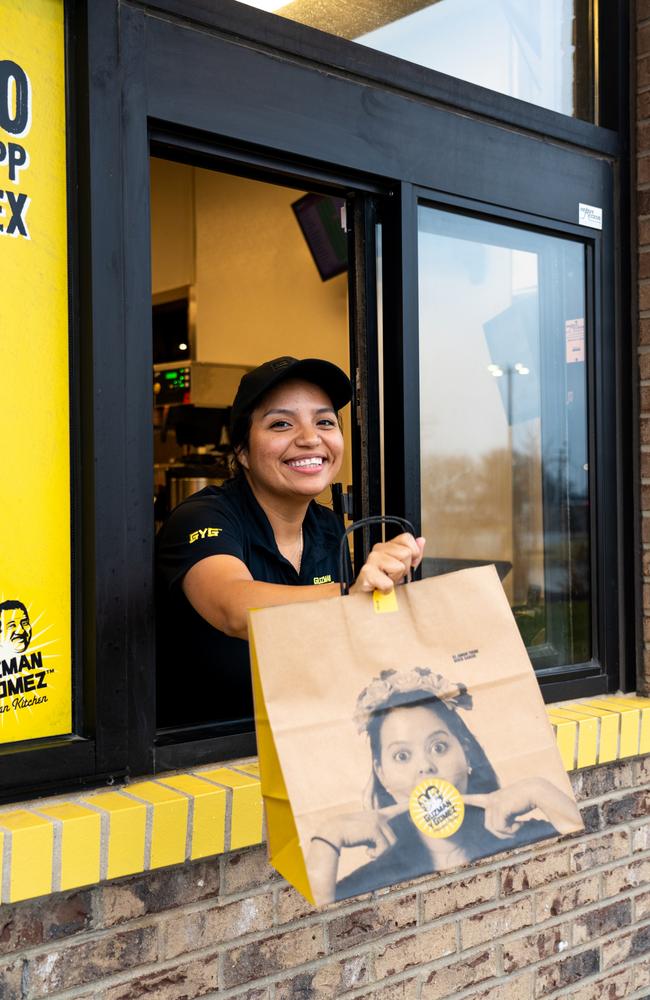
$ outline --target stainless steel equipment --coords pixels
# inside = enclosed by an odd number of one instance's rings
[[[191,404],[200,407],[221,408],[230,407],[241,378],[251,368],[241,366],[217,364],[193,361],[160,363],[153,366],[153,382],[154,402],[155,406],[180,405]]]

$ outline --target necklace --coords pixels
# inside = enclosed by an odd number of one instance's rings
[[[299,543],[299,547],[297,557],[297,564],[296,568],[298,573],[300,572],[303,553],[303,529],[301,525],[300,532]]]

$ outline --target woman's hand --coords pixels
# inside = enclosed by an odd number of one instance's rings
[[[394,585],[400,582],[421,563],[426,539],[421,537],[415,538],[409,533],[404,533],[389,541],[375,544],[372,549],[355,582],[350,589],[351,593],[371,592],[376,589],[384,593],[390,592]]]
[[[318,903],[328,903],[335,899],[339,857],[344,848],[366,846],[370,857],[374,859],[378,858],[396,842],[396,837],[389,823],[390,819],[408,810],[407,802],[374,811],[366,811],[333,817],[312,838],[307,862],[312,890]]]
[[[547,780],[542,778],[523,779],[510,786],[485,794],[471,794],[462,796],[466,805],[472,805],[485,810],[484,827],[498,839],[508,839],[515,835],[524,823],[518,817],[539,808],[559,834],[569,833],[579,827],[581,822],[580,815],[574,803],[568,796]]]

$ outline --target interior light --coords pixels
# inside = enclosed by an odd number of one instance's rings
[[[521,366],[518,366],[517,370],[520,375],[526,375],[530,373],[530,369],[523,365],[519,365]]]
[[[491,364],[487,366],[487,368],[489,372],[494,373],[498,371],[500,371],[500,369],[499,365],[495,364]]]
[[[186,343],[182,342],[180,344],[179,342],[178,348],[181,350],[187,350],[188,345]]]

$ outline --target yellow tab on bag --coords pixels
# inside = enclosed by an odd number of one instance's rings
[[[384,593],[378,590],[373,590],[373,604],[375,613],[381,614],[394,612],[398,611],[398,606],[395,589],[394,587],[390,592]]]

